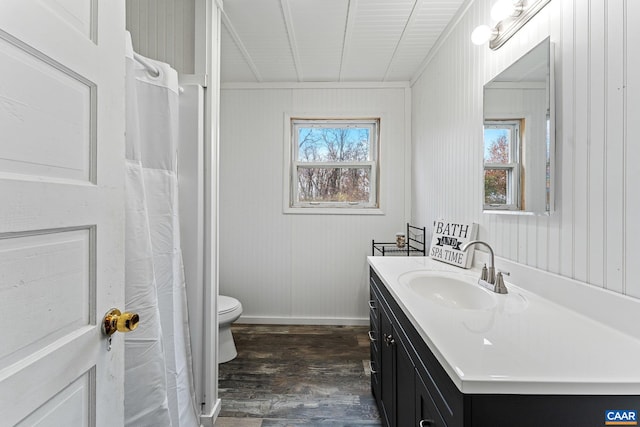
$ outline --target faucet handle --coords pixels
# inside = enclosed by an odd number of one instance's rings
[[[485,263],[481,271],[481,275],[480,279],[486,281],[487,281],[488,277],[488,272],[487,268],[486,263]]]
[[[496,275],[495,285],[494,290],[497,293],[503,294],[507,294],[509,292],[508,291],[505,284],[504,283],[503,274],[509,276],[511,276],[509,272],[498,271]]]

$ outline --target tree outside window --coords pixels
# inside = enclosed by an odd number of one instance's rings
[[[486,210],[507,209],[519,209],[520,201],[519,162],[520,140],[520,120],[485,121],[484,132],[484,206]]]
[[[376,188],[378,120],[326,120],[292,119],[292,152],[293,156],[291,186],[291,207],[377,207],[377,192]]]

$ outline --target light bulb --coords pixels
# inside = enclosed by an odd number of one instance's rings
[[[491,10],[491,18],[495,21],[501,21],[506,18],[519,14],[522,10],[522,6],[520,1],[510,0],[498,0],[494,5]]]
[[[495,33],[495,31],[487,25],[480,25],[474,29],[471,35],[471,39],[474,44],[478,45],[482,45],[489,41]]]

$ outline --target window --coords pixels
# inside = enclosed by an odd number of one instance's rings
[[[521,119],[514,120],[503,120],[485,121],[484,128],[484,206],[485,210],[520,210],[520,137]]]
[[[369,209],[378,207],[377,183],[379,119],[306,119],[290,118],[291,134],[291,150],[289,186],[289,208],[312,208]]]

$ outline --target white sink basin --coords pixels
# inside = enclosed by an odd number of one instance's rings
[[[476,279],[458,274],[438,271],[413,271],[401,275],[398,280],[402,284],[408,287],[418,295],[425,299],[445,307],[472,310],[487,310],[496,307],[496,297],[489,291],[479,286]]]

